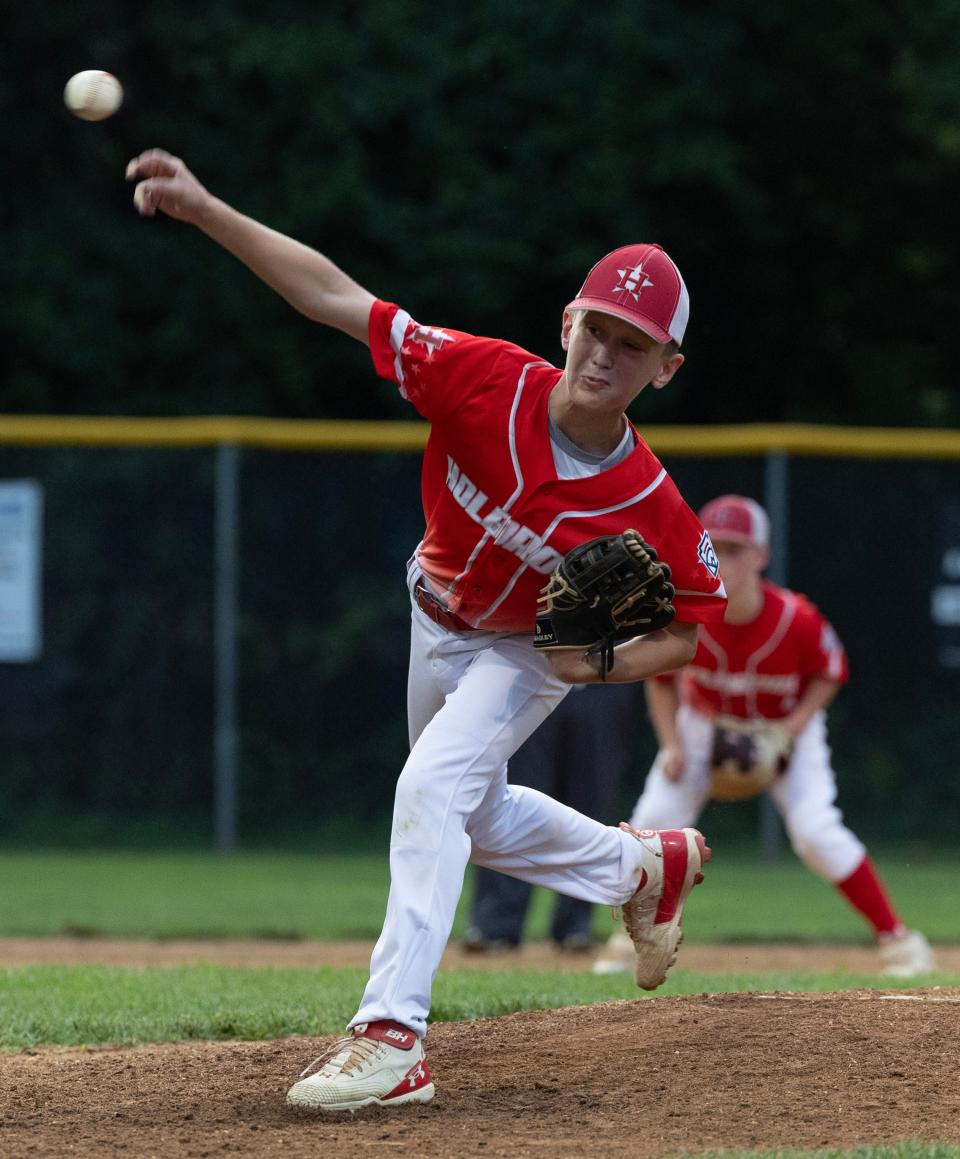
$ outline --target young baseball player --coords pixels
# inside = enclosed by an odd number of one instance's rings
[[[644,689],[659,748],[630,822],[636,827],[694,824],[709,799],[714,718],[719,714],[776,721],[792,743],[786,768],[767,790],[782,817],[794,851],[809,869],[831,882],[868,923],[876,936],[883,973],[906,978],[933,969],[933,955],[923,934],[905,929],[863,844],[845,825],[836,802],[837,788],[826,735],[825,711],[848,676],[846,652],[830,624],[807,598],[761,578],[768,561],[769,521],[764,509],[752,499],[727,494],[708,503],[699,513],[719,558],[729,601],[724,623],[712,623],[701,631],[694,661],[679,675],[648,680]],[[623,940],[615,933],[592,968],[599,974],[626,969]]]
[[[596,819],[609,820],[629,759],[629,753],[641,708],[641,689],[632,683],[607,687],[597,684],[575,685],[554,711],[512,757],[507,768],[510,782],[539,790]],[[474,889],[468,929],[461,944],[473,953],[501,952],[519,947],[523,939],[523,929],[534,890],[526,881],[478,866],[473,873]],[[597,948],[592,930],[594,907],[588,902],[560,894],[553,898],[549,935],[556,948],[566,952],[588,952]]]
[[[423,1053],[432,982],[450,933],[468,860],[594,903],[620,905],[635,949],[637,983],[650,990],[661,983],[676,954],[682,908],[710,853],[696,829],[644,832],[606,826],[530,789],[507,785],[506,761],[576,683],[597,682],[603,660],[579,650],[544,651],[532,642],[539,592],[566,553],[586,540],[635,528],[671,566],[677,615],[671,624],[620,645],[609,680],[635,680],[679,668],[694,655],[698,623],[721,621],[726,601],[708,536],[623,412],[647,385],[664,388],[679,368],[689,300],[677,267],[658,245],[630,245],[600,260],[562,316],[563,371],[510,343],[416,322],[406,311],[369,293],[316,251],[249,219],[206,192],[180,160],[152,149],[128,163],[136,207],[145,217],[161,212],[192,224],[239,259],[300,312],[369,346],[373,364],[432,425],[421,474],[425,532],[407,564],[412,617],[408,704],[411,752],[397,782],[390,852],[391,884],[383,930],[372,955],[370,978],[346,1037],[289,1091],[290,1103],[333,1111],[428,1101],[435,1091]]]
[[[609,821],[627,767],[638,718],[642,713],[642,690],[636,684],[619,684],[608,687],[597,684],[577,684],[510,760],[506,771],[511,785],[527,785],[601,821]],[[533,890],[528,882],[479,866],[474,871],[470,926],[464,935],[463,948],[475,954],[506,952],[521,945]],[[593,905],[560,893],[551,899],[550,937],[555,947],[568,953],[588,953],[596,949]]]

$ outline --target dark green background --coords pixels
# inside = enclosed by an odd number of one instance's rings
[[[359,348],[298,318],[204,239],[176,223],[139,220],[122,176],[129,156],[156,144],[184,157],[208,187],[245,211],[326,251],[376,294],[400,301],[419,319],[510,338],[547,357],[558,357],[559,313],[599,255],[626,242],[655,239],[676,257],[693,298],[687,367],[675,386],[644,406],[648,421],[701,422],[791,420],[947,425],[958,421],[956,294],[960,184],[960,8],[955,0],[812,0],[794,5],[758,0],[681,4],[620,0],[590,8],[578,0],[532,5],[496,0],[474,5],[378,0],[357,3],[249,2],[67,4],[61,0],[4,14],[0,136],[3,164],[0,342],[6,362],[0,410],[154,414],[216,412],[341,416],[400,414],[389,392],[376,390]],[[127,103],[112,121],[88,125],[69,116],[60,99],[67,76],[88,66],[114,70],[126,85]]]
[[[0,836],[8,842],[208,840],[211,832],[213,679],[213,457],[210,451],[36,449],[3,454],[11,473],[42,479],[46,499],[45,650],[40,663],[0,665]],[[281,454],[245,451],[241,458],[240,682],[242,843],[314,842],[348,826],[361,833],[383,822],[406,750],[405,694],[409,608],[403,581],[403,564],[422,530],[416,454]],[[946,841],[960,824],[956,766],[960,672],[938,666],[939,638],[930,624],[929,590],[937,580],[943,497],[958,492],[960,465],[804,459],[790,463],[789,580],[827,612],[851,653],[852,679],[831,710],[831,733],[843,807],[855,829],[867,838]],[[694,506],[727,488],[763,497],[763,460],[666,458],[667,465]],[[627,817],[652,754],[652,734],[641,711],[620,813]],[[750,835],[757,828],[754,804],[712,810],[710,834]]]
[[[0,208],[0,412],[13,413],[410,417],[393,390],[375,380],[362,348],[299,317],[204,238],[176,222],[138,219],[122,174],[129,155],[156,144],[182,155],[208,187],[243,210],[324,250],[375,293],[400,302],[422,321],[504,336],[556,360],[560,312],[597,256],[630,240],[659,240],[682,267],[693,298],[686,367],[667,391],[642,396],[632,417],[642,424],[786,421],[954,427],[958,424],[957,207],[960,202],[960,8],[956,1],[656,4],[646,2],[446,5],[393,0],[354,4],[44,4],[4,14],[0,136],[5,176]],[[40,664],[1,666],[0,833],[8,840],[205,837],[210,805],[212,459],[206,452],[0,450],[0,476],[40,478],[46,488],[45,653]],[[242,682],[243,840],[308,838],[337,816],[371,823],[385,811],[405,743],[402,708],[407,649],[402,564],[421,532],[416,456],[246,455],[243,459]],[[956,830],[957,674],[937,667],[927,604],[936,569],[942,505],[958,494],[957,466],[809,460],[792,469],[790,580],[828,612],[850,649],[855,679],[832,713],[843,804],[866,835],[940,837]],[[693,505],[731,488],[763,497],[759,460],[677,460],[668,464]],[[61,105],[66,77],[88,66],[114,70],[127,88],[122,112],[101,125],[78,122]],[[637,784],[650,754],[649,729],[638,727]],[[720,826],[753,824],[747,806],[721,818]]]

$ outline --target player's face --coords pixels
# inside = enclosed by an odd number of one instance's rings
[[[564,376],[570,402],[594,411],[623,412],[648,384],[660,389],[667,384],[682,364],[683,356],[678,353],[668,354],[667,347],[620,318],[594,311],[563,315],[562,343],[567,355]]]
[[[755,582],[768,563],[768,551],[764,548],[719,538],[712,541],[720,564],[720,573],[723,578],[725,588],[730,596],[736,596],[739,591]]]

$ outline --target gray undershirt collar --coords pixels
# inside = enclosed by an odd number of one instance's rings
[[[617,447],[607,454],[597,454],[588,452],[578,446],[565,436],[551,416],[548,416],[550,438],[563,453],[576,460],[592,466],[607,468],[614,466],[632,452],[634,444],[633,433],[628,422],[624,435]]]

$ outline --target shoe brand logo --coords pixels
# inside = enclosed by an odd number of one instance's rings
[[[404,1032],[394,1029],[390,1029],[385,1032],[384,1037],[386,1039],[393,1040],[401,1043],[405,1043],[410,1040],[411,1036],[409,1033]]]
[[[408,1072],[407,1079],[412,1090],[417,1086],[418,1082],[422,1082],[426,1078],[422,1063],[419,1063]]]

